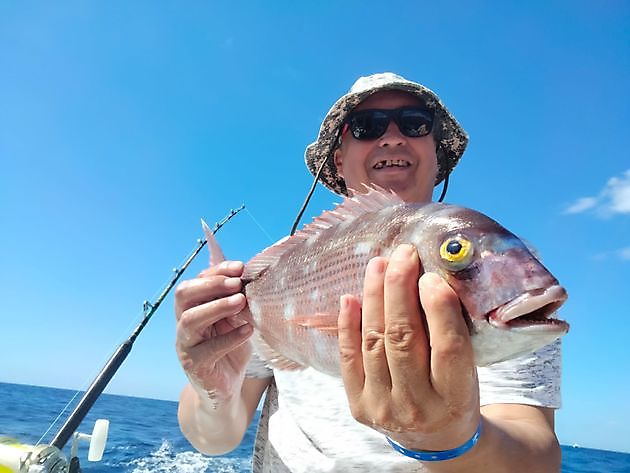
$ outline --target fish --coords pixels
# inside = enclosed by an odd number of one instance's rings
[[[361,300],[366,266],[370,259],[377,256],[389,257],[398,245],[406,243],[416,247],[424,271],[437,273],[451,286],[461,301],[462,311],[470,333],[476,366],[485,366],[535,351],[567,333],[570,324],[557,318],[556,311],[567,298],[567,292],[521,239],[487,216],[472,209],[445,203],[405,203],[396,193],[370,186],[365,193],[346,198],[332,210],[326,211],[293,235],[273,244],[246,263],[241,279],[248,306],[240,315],[254,325],[253,346],[259,356],[273,369],[299,370],[310,367],[332,376],[340,376],[337,322],[341,295],[352,294]],[[204,229],[214,264],[223,259],[220,246],[206,225]]]

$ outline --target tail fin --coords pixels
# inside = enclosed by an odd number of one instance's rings
[[[202,226],[206,239],[210,253],[210,267],[220,263],[226,259],[213,233],[210,228],[202,218],[201,220]]]

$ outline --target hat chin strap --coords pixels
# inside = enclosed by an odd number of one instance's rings
[[[304,213],[313,194],[324,167],[324,166],[328,159],[323,159],[315,175],[313,182],[309,191],[303,203],[301,208],[296,217],[290,231],[290,236],[294,235],[300,220]],[[448,173],[444,179],[442,191],[440,196],[437,202],[443,202],[448,188],[450,173]],[[438,152],[440,147],[438,144]]]
[[[438,200],[438,202],[443,202],[444,199],[448,188],[449,178],[450,174],[451,173],[447,174],[445,178],[444,178],[442,191],[440,196]]]
[[[436,156],[438,160],[438,164],[441,160],[441,164],[445,166],[448,170],[448,165],[444,156],[440,142],[438,142],[436,148]],[[446,175],[443,181],[443,186],[441,194],[437,202],[443,202],[448,188],[450,174],[450,170]],[[438,167],[442,170],[442,165]]]

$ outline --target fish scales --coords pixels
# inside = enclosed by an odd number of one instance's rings
[[[307,363],[325,371],[336,364],[337,339],[336,334],[336,320],[339,309],[339,299],[342,294],[352,294],[361,298],[365,268],[370,259],[379,255],[389,255],[404,223],[410,213],[408,208],[400,207],[391,207],[365,215],[364,219],[324,229],[305,244],[280,257],[274,265],[246,286],[246,292],[255,325],[264,341],[273,348],[280,347],[285,356],[300,363]],[[309,328],[320,327],[318,318],[325,330]],[[296,323],[284,323],[292,319]],[[286,339],[292,343],[285,344]]]
[[[379,189],[370,189],[368,193],[348,198],[333,211],[326,212],[293,236],[270,247],[247,263],[243,276],[244,291],[255,330],[253,341],[259,355],[277,369],[301,369],[308,367],[339,377],[339,357],[337,327],[340,295],[352,294],[361,299],[365,269],[369,260],[375,256],[389,256],[399,244],[410,243],[416,247],[424,270],[439,273],[454,290],[460,299],[470,332],[477,365],[483,366],[530,352],[547,344],[567,332],[569,324],[556,318],[554,312],[566,299],[566,292],[552,275],[516,236],[488,217],[471,209],[441,203],[406,204],[396,196]],[[209,241],[214,241],[214,236],[207,234]]]

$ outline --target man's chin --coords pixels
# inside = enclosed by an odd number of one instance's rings
[[[416,182],[411,181],[408,179],[400,180],[402,179],[384,179],[382,175],[381,178],[371,181],[375,184],[383,188],[394,192],[406,202],[431,202],[431,192],[427,192],[420,189]]]
[[[401,199],[408,203],[427,203],[431,202],[431,196],[428,197],[416,191],[415,192],[411,191],[404,191],[398,192],[395,190],[393,190]]]

